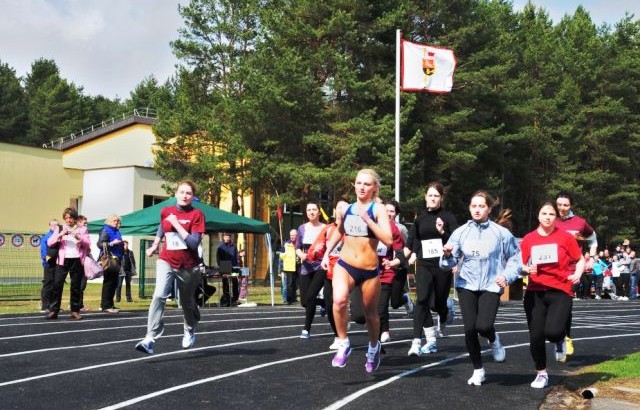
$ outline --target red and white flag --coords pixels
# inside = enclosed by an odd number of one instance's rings
[[[453,83],[453,75],[457,61],[452,50],[415,43],[402,39],[401,46],[402,53],[401,64],[401,89],[404,91],[424,91],[436,93],[446,93],[451,91]]]

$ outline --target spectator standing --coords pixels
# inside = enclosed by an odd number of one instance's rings
[[[88,312],[92,310],[91,308],[84,305],[84,293],[85,293],[88,281],[87,277],[83,275],[81,282],[81,296],[80,307],[81,305],[80,312],[83,313]],[[88,219],[83,215],[79,215],[77,222],[79,226],[87,227],[88,223]]]
[[[297,297],[296,297],[300,266],[300,260],[296,254],[297,229],[291,229],[289,233],[289,240],[285,241],[283,252],[279,255],[282,261],[284,280],[286,284],[285,297],[285,302],[289,305],[297,302]]]
[[[235,243],[232,241],[231,234],[225,232],[223,235],[223,241],[219,246],[216,253],[216,260],[219,267],[222,261],[230,262],[232,267],[236,267],[240,265],[240,258],[241,256]],[[239,294],[239,286],[238,277],[231,275],[224,275],[222,279],[222,287],[223,294],[220,302],[221,306],[226,307],[237,305]]]
[[[83,262],[90,249],[90,238],[86,227],[78,226],[77,222],[78,214],[74,208],[66,208],[63,212],[64,226],[56,227],[46,243],[51,247],[59,246],[56,262],[56,270],[51,294],[49,298],[50,304],[46,318],[52,320],[58,318],[65,281],[68,273],[71,279],[70,290],[70,298],[71,318],[75,320],[81,320],[80,310],[81,296],[81,279],[84,275]]]
[[[55,274],[57,254],[58,254],[58,243],[53,246],[49,246],[47,243],[49,239],[54,233],[56,228],[60,229],[57,219],[52,219],[49,223],[49,231],[42,236],[40,243],[40,250],[43,269],[43,276],[41,294],[41,313],[47,313],[50,305],[50,298],[53,286]]]
[[[630,280],[629,299],[633,300],[637,299],[638,295],[638,285],[639,281],[638,281],[640,273],[640,259],[636,257],[636,252],[631,250],[630,255],[631,262],[630,267]]]
[[[594,259],[595,261],[593,265],[592,271],[593,275],[593,279],[595,283],[595,294],[594,299],[599,300],[602,298],[603,286],[604,275],[607,270],[609,270],[610,266],[604,258],[604,253],[600,251],[600,254],[597,254]]]
[[[119,260],[121,265],[124,248],[122,237],[119,229],[121,222],[121,218],[117,215],[111,215],[105,219],[104,227],[100,232],[97,244],[102,256],[103,251],[103,246],[106,246],[111,255]],[[119,313],[119,309],[114,306],[114,298],[116,290],[118,286],[120,270],[105,270],[103,273],[103,281],[101,299],[101,311],[106,313],[113,314]]]
[[[127,302],[133,302],[131,290],[131,286],[132,276],[136,276],[136,264],[133,251],[129,249],[128,242],[126,239],[123,243],[123,255],[121,261],[121,271],[118,279],[115,298],[116,302],[121,302],[121,292],[123,280],[124,280],[126,288],[125,289]]]

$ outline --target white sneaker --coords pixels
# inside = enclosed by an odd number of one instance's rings
[[[413,339],[410,350],[408,352],[408,356],[420,356],[421,340],[419,339]]]
[[[468,379],[467,383],[470,385],[480,386],[485,380],[485,372],[483,368],[482,369],[478,369],[474,370],[472,377]]]
[[[388,331],[384,331],[386,332],[382,332],[380,339],[380,342],[385,343],[391,341],[390,334]]]
[[[183,349],[188,349],[192,347],[195,343],[195,333],[194,329],[189,331],[185,331],[184,334],[182,341],[182,345]]]
[[[493,343],[491,343],[492,352],[493,356],[495,362],[504,362],[506,357],[506,351],[504,347],[502,345],[498,334],[496,331],[495,339]]]
[[[305,330],[302,330],[300,337],[300,339],[308,339],[310,338],[310,334],[309,331]]]
[[[404,305],[405,310],[407,315],[412,315],[414,310],[414,304],[409,294],[407,293],[403,294],[405,295],[407,301]]]
[[[595,300],[600,300],[601,298],[601,296],[600,295],[596,295],[595,298]]]
[[[538,389],[547,387],[548,385],[548,374],[537,374],[537,375],[534,381],[530,384],[532,388],[538,388]]]
[[[340,339],[337,337],[335,337],[333,343],[330,345],[329,349],[332,350],[338,350],[338,349],[340,346]]]
[[[567,352],[566,343],[566,339],[561,342],[556,344],[556,347],[555,358],[557,362],[566,362],[566,350]]]

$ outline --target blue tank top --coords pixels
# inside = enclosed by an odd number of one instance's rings
[[[359,215],[355,215],[352,210],[355,203],[349,205],[344,215],[343,227],[346,236],[365,237],[377,239],[376,235],[371,230],[363,219]],[[375,202],[372,202],[366,211],[372,220],[377,223],[377,219],[373,211]]]

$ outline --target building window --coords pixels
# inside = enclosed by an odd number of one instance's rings
[[[144,195],[143,198],[143,208],[147,208],[162,202],[166,200],[168,197],[155,196],[151,195]]]

